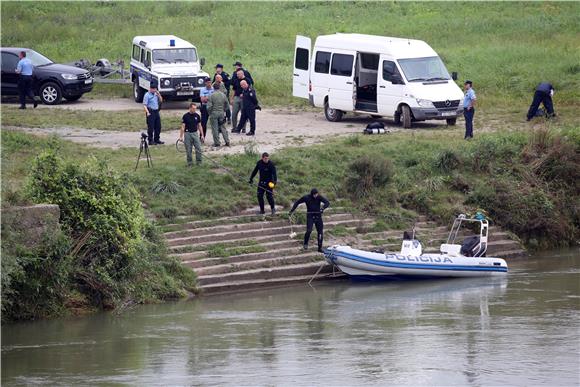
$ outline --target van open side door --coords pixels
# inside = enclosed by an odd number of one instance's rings
[[[296,36],[293,75],[293,96],[308,99],[309,95],[310,71],[309,71],[311,51],[311,38],[298,35]]]

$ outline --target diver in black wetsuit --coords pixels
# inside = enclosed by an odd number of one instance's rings
[[[300,204],[305,203],[307,208],[307,228],[304,237],[304,250],[307,250],[310,236],[314,225],[317,231],[318,252],[323,252],[322,248],[323,240],[323,227],[322,214],[327,207],[331,206],[328,200],[319,194],[317,189],[313,188],[310,194],[304,196],[295,202],[289,213],[290,216]],[[323,206],[321,209],[321,202]]]
[[[260,214],[265,214],[264,204],[264,192],[265,194],[271,209],[271,214],[275,216],[275,203],[273,195],[273,191],[277,181],[277,174],[275,165],[269,158],[269,154],[265,151],[260,159],[257,163],[249,179],[249,184],[253,184],[253,179],[259,171],[259,182],[257,190],[257,196],[260,209]]]

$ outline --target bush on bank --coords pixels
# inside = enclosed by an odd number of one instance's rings
[[[90,158],[83,164],[66,162],[58,155],[58,147],[54,145],[34,160],[26,188],[27,195],[33,202],[57,204],[61,210],[61,221],[64,230],[63,234],[47,236],[43,246],[32,252],[5,238],[3,243],[2,276],[2,299],[3,319],[29,319],[54,315],[61,312],[72,298],[84,305],[101,308],[114,308],[125,303],[137,303],[184,296],[187,291],[195,291],[195,274],[174,259],[168,257],[164,243],[158,232],[145,218],[139,194],[131,184],[127,184],[127,178],[111,169],[105,162]]]

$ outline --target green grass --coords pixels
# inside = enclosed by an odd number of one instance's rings
[[[568,104],[578,106],[580,83],[580,4],[573,2],[485,2],[478,3],[434,2],[271,2],[248,3],[224,2],[1,2],[2,45],[31,47],[58,61],[71,61],[86,57],[94,61],[104,56],[111,60],[124,59],[128,64],[132,38],[140,34],[174,34],[194,43],[207,62],[206,71],[212,71],[215,63],[223,63],[231,73],[233,61],[241,60],[252,73],[263,106],[278,104],[304,104],[291,96],[292,65],[295,34],[313,37],[338,32],[353,32],[424,39],[441,55],[450,71],[458,71],[462,79],[473,79],[481,107],[495,105],[510,106],[516,101],[528,101],[535,85],[542,80],[550,80],[556,87],[556,105]],[[93,95],[114,95],[130,97],[129,86],[99,86]]]
[[[211,246],[208,250],[208,257],[216,257],[227,258],[233,256],[244,254],[257,253],[266,251],[265,247],[258,245],[240,246],[229,248],[221,244],[217,244]]]
[[[60,128],[67,127],[84,128],[111,131],[134,131],[145,130],[147,128],[143,111],[126,111],[108,112],[104,113],[101,111],[78,111],[66,109],[39,109],[30,111],[31,109],[25,111],[17,109],[16,105],[13,107],[3,107],[2,112],[2,126],[8,126],[32,128],[36,127],[43,128]],[[179,130],[181,124],[181,120],[178,114],[164,114],[163,119],[164,128]]]
[[[199,251],[208,251],[214,248],[221,249],[246,248],[252,248],[257,246],[258,242],[254,240],[249,239],[247,240],[232,242],[225,242],[213,245],[205,245],[201,244],[186,246],[175,250],[175,253],[185,253]]]

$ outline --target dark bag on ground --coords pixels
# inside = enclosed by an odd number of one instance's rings
[[[384,128],[384,124],[381,122],[371,122],[373,123],[369,123],[363,131],[364,134],[382,134],[387,132]]]

